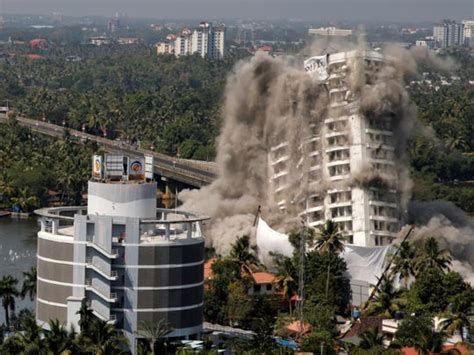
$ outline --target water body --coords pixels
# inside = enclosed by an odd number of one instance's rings
[[[37,218],[23,219],[18,219],[6,217],[0,219],[0,278],[6,275],[11,275],[18,279],[18,288],[20,291],[23,279],[22,272],[29,270],[32,266],[36,266],[37,240],[36,236],[39,229]],[[35,305],[28,297],[23,301],[19,296],[16,300],[16,310],[17,312],[23,308],[27,308],[34,309]],[[0,307],[0,323],[4,323],[4,312],[3,307]]]

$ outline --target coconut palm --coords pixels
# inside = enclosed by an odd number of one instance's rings
[[[383,346],[384,344],[384,335],[379,332],[379,327],[369,329],[361,334],[360,335],[361,340],[359,346],[362,349],[370,349],[377,346]]]
[[[428,237],[422,244],[414,261],[414,269],[417,275],[422,271],[428,269],[437,269],[441,271],[445,271],[449,269],[452,259],[451,255],[449,253],[446,249],[440,249],[437,240],[433,237]]]
[[[39,206],[39,198],[33,195],[28,187],[25,187],[21,189],[20,188],[18,196],[10,198],[13,205],[17,205],[21,207],[21,209],[24,213],[29,211],[31,207],[35,207]]]
[[[256,256],[250,246],[250,240],[249,236],[245,235],[236,240],[236,241],[232,246],[230,254],[231,259],[239,264],[243,273],[250,274],[254,271],[258,269],[259,264]]]
[[[91,324],[96,318],[93,313],[93,312],[88,305],[88,301],[84,298],[81,303],[80,309],[75,313],[78,314],[80,318],[78,323],[82,335],[87,335]]]
[[[474,293],[471,289],[458,294],[454,296],[451,303],[448,308],[447,314],[445,314],[445,319],[441,321],[441,326],[443,330],[447,332],[448,335],[453,335],[457,331],[460,333],[461,339],[464,343],[464,329],[469,329],[471,325],[471,318],[473,314],[473,309]]]
[[[37,291],[37,271],[36,267],[31,267],[30,271],[23,272],[24,279],[23,280],[22,288],[20,293],[22,298],[24,298],[28,295],[31,301],[33,301]]]
[[[319,227],[318,235],[317,235],[315,243],[315,248],[321,253],[328,253],[329,259],[327,272],[326,289],[326,296],[328,295],[330,274],[331,260],[332,256],[343,252],[345,247],[343,242],[345,238],[339,231],[337,224],[331,220],[327,220],[325,224]]]
[[[416,252],[409,242],[403,241],[399,246],[396,253],[391,256],[391,261],[392,265],[391,270],[391,276],[394,276],[398,274],[399,280],[403,280],[404,286],[407,289],[410,277],[415,275],[414,267],[413,266],[416,254]]]
[[[19,293],[16,287],[18,283],[18,280],[10,275],[4,275],[0,281],[0,297],[2,300],[2,304],[4,308],[5,314],[5,321],[7,329],[10,329],[10,312],[14,312],[15,308],[15,299],[19,294]]]
[[[61,355],[65,351],[71,348],[75,337],[75,333],[70,334],[66,328],[57,320],[51,320],[48,322],[49,330],[44,331],[43,347],[47,350],[49,354],[57,355]]]
[[[138,335],[148,340],[151,351],[153,355],[155,354],[155,346],[156,342],[160,340],[173,331],[172,327],[164,319],[160,319],[158,322],[142,321],[139,326]]]
[[[378,286],[373,299],[369,302],[364,311],[365,315],[376,315],[388,317],[391,317],[405,305],[406,301],[402,296],[402,292],[395,289],[393,285],[392,279],[384,275],[379,278]],[[374,284],[370,286],[375,287]]]
[[[328,252],[331,255],[335,255],[343,252],[345,247],[344,242],[345,238],[340,231],[337,224],[331,220],[327,220],[325,224],[319,227],[319,229],[315,243],[315,248],[322,253]]]
[[[276,268],[276,279],[275,281],[276,287],[282,294],[285,299],[288,300],[290,316],[292,313],[292,308],[291,297],[296,293],[298,289],[297,274],[297,270],[291,258],[286,257],[282,255],[278,254],[279,255],[273,255],[274,264]]]
[[[89,331],[84,340],[85,342],[87,351],[97,355],[120,354],[124,352],[124,348],[127,342],[126,338],[117,332],[116,328],[111,324],[96,318],[90,325]]]

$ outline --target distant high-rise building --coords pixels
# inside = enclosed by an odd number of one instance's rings
[[[120,20],[118,15],[116,14],[113,18],[109,20],[108,25],[107,27],[109,32],[114,33],[118,31],[120,27]]]
[[[462,21],[462,23],[464,26],[464,40],[467,46],[474,46],[474,20],[466,20]]]
[[[201,22],[198,28],[192,30],[188,28],[183,29],[179,35],[173,35],[168,37],[166,42],[160,42],[155,45],[157,49],[157,54],[169,54],[173,53],[177,56],[187,55],[197,53],[202,57],[207,57],[215,59],[222,59],[225,54],[225,47],[224,43],[225,37],[225,26],[223,25],[213,28],[211,23]]]
[[[211,57],[215,59],[220,59],[224,58],[225,53],[225,48],[224,44],[225,38],[225,27],[226,26],[222,25],[213,30],[212,35],[212,44],[210,48]]]
[[[439,47],[444,48],[456,45],[464,45],[464,24],[449,20],[445,20],[442,24],[438,24],[433,27],[433,36]]]
[[[346,36],[350,36],[354,33],[351,29],[341,29],[334,27],[323,27],[315,29],[311,28],[308,30],[308,34],[312,35],[327,36],[340,36],[344,37]]]

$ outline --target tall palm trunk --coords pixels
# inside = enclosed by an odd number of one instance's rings
[[[327,274],[326,287],[326,299],[328,296],[329,286],[330,270],[331,257],[331,253],[329,251],[329,258]]]
[[[9,308],[7,304],[4,304],[5,316],[5,321],[7,329],[10,330],[10,319]]]

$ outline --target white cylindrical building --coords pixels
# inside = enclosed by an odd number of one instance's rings
[[[56,319],[65,324],[78,328],[79,317],[77,313],[84,299],[96,316],[106,321],[115,323],[129,340],[131,351],[135,352],[138,333],[143,322],[157,322],[164,319],[174,331],[167,336],[181,338],[197,338],[202,329],[204,242],[200,224],[205,218],[195,216],[189,213],[156,208],[156,183],[139,180],[130,181],[126,178],[115,181],[106,180],[89,181],[88,207],[70,207],[48,208],[36,211],[41,217],[41,230],[38,234],[37,322],[45,328],[49,320]]]

